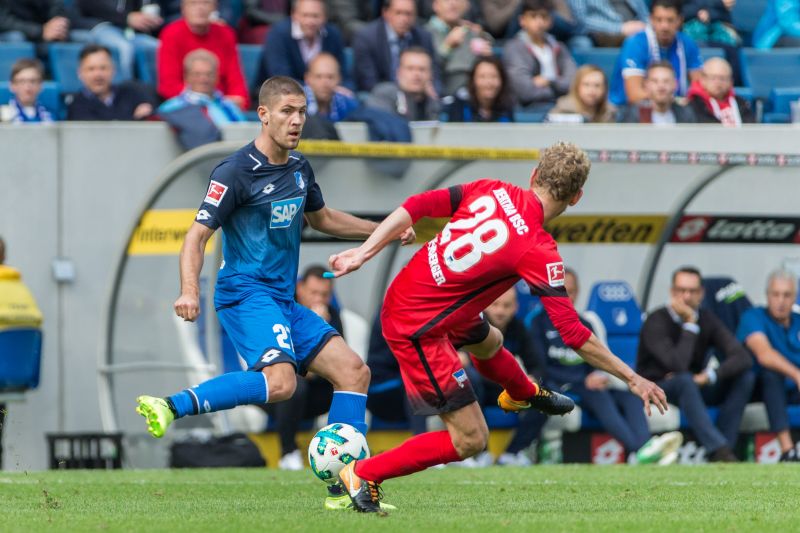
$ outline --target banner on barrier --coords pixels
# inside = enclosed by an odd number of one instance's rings
[[[132,237],[128,247],[128,255],[175,255],[179,254],[185,236],[197,213],[196,209],[171,209],[169,210],[150,210],[144,213]],[[206,247],[206,253],[210,253],[214,248],[213,236]]]
[[[772,244],[800,243],[800,218],[794,217],[742,215],[701,215],[684,215],[671,236],[670,242],[687,244],[700,243]]]

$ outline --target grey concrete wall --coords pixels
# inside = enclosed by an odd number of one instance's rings
[[[46,467],[45,432],[101,430],[97,385],[98,360],[103,354],[103,328],[116,262],[145,201],[163,171],[180,153],[169,130],[162,124],[75,124],[46,127],[0,127],[0,233],[9,245],[8,263],[21,269],[45,315],[42,384],[21,403],[12,403],[5,433],[5,469],[38,469]],[[540,148],[560,138],[573,141],[588,149],[709,150],[797,153],[798,130],[791,127],[757,127],[733,130],[702,126],[660,129],[632,126],[451,125],[414,130],[416,142],[430,144]],[[116,330],[115,360],[180,360],[170,308],[177,290],[177,262],[175,256],[133,258],[125,274]],[[595,164],[584,199],[571,213],[595,214],[602,213],[666,214],[674,209],[681,193],[714,167]],[[407,196],[424,188],[425,180],[443,166],[441,162],[413,161],[401,179],[386,176],[364,161],[311,159],[330,206],[358,212],[390,211]],[[689,212],[796,214],[797,170],[790,169],[739,168],[698,197]],[[731,273],[760,301],[765,272],[785,259],[798,255],[794,246],[669,246],[658,269],[652,302],[658,303],[666,297],[668,272],[679,263],[691,262],[709,273]],[[599,279],[622,278],[638,287],[643,275],[642,266],[652,247],[644,245],[565,245],[560,248],[568,263],[581,273],[584,287]],[[179,373],[132,373],[116,378],[115,408],[122,430],[141,435],[141,428],[132,412],[133,395],[143,389],[162,394],[186,385],[186,376]],[[346,306],[370,318],[380,298],[377,276],[386,263],[381,257],[354,276],[339,281],[337,291]],[[474,162],[453,174],[443,185],[491,176],[526,185],[533,162]],[[159,202],[158,208],[193,208],[202,200],[208,165],[180,177]],[[76,278],[72,284],[59,285],[52,279],[51,264],[55,257],[65,257],[75,264]],[[302,263],[324,261],[339,245],[306,245],[301,254]],[[257,124],[226,128],[225,139],[245,143],[257,133]],[[362,125],[346,124],[340,130],[345,140],[362,141],[367,137]],[[390,268],[397,269],[413,250],[405,250]]]

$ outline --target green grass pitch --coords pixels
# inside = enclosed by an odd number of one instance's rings
[[[285,472],[263,469],[230,469],[127,471],[65,471],[26,473],[0,472],[0,532],[71,531],[162,531],[166,532],[277,531],[401,531],[405,533],[420,531],[547,531],[794,531],[800,528],[800,468],[796,465],[741,465],[652,467],[544,466],[526,468],[448,469],[434,470],[383,483],[387,501],[400,507],[388,517],[325,511],[322,507],[325,487],[308,472]]]

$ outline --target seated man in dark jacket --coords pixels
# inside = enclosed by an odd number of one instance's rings
[[[668,61],[652,63],[647,69],[644,84],[647,99],[627,107],[621,121],[627,123],[648,123],[657,124],[692,123],[696,121],[692,108],[677,103],[674,95],[677,85],[677,81],[673,67]]]
[[[154,96],[142,86],[134,82],[124,82],[118,85],[113,85],[114,67],[110,50],[102,45],[88,45],[81,50],[78,75],[83,85],[83,90],[67,98],[68,120],[98,121],[117,120],[138,120],[148,117],[153,113],[155,102]]]
[[[700,307],[703,297],[700,271],[692,267],[681,267],[673,273],[670,304],[650,313],[642,328],[637,359],[637,369],[640,374],[658,383],[664,390],[670,403],[678,406],[696,437],[710,455],[710,461],[737,461],[732,451],[736,443],[743,411],[751,395],[755,379],[751,370],[752,358],[734,336],[713,313]],[[721,406],[716,426],[712,421],[706,409],[707,404]],[[712,346],[722,359],[717,367],[706,355]]]
[[[733,74],[730,64],[724,59],[718,57],[707,60],[703,65],[700,79],[692,83],[688,93],[689,104],[699,123],[717,123],[730,127],[740,126],[744,123],[755,123],[755,116],[748,102],[734,93],[733,86]]]

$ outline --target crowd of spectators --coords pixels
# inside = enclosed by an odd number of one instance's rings
[[[76,95],[65,95],[70,120],[134,120],[164,118],[158,103],[181,96],[184,105],[202,105],[185,97],[201,92],[189,89],[185,59],[192,51],[205,50],[217,58],[215,91],[207,95],[224,109],[232,102],[252,118],[257,80],[282,74],[306,83],[309,97],[317,92],[309,83],[324,84],[318,74],[307,75],[312,65],[337,79],[334,89],[321,89],[316,104],[321,120],[342,121],[355,109],[376,108],[407,120],[447,120],[455,122],[512,122],[517,110],[553,122],[716,122],[731,127],[756,120],[748,102],[733,91],[742,81],[740,54],[742,39],[731,21],[735,0],[617,0],[359,0],[119,0],[0,0],[0,42],[35,42],[40,60],[47,64],[47,44],[62,41],[84,43],[89,51],[103,46],[113,60],[111,77],[127,83],[88,85],[86,53],[82,53],[79,77],[83,87]],[[11,81],[12,100],[5,103],[0,119],[15,122],[59,120],[57,111],[45,109],[34,97],[39,84],[28,78],[46,78],[47,70],[24,61],[12,72],[23,81]],[[771,0],[753,36],[754,47],[792,46],[800,42],[800,9]],[[137,54],[155,56],[155,87],[137,87],[136,94],[146,94],[131,114],[116,102],[130,99],[128,82],[135,79]],[[594,47],[619,47],[619,56],[611,73],[591,64],[578,69],[574,55]],[[237,44],[260,44],[262,58],[248,84],[237,51]],[[700,46],[721,48],[725,55],[702,61]],[[662,86],[670,84],[666,65],[671,66],[674,84],[668,103]],[[224,112],[227,121],[241,120],[238,114]],[[145,114],[139,104],[146,102],[152,109]],[[71,110],[77,104],[85,110],[77,114]]]

